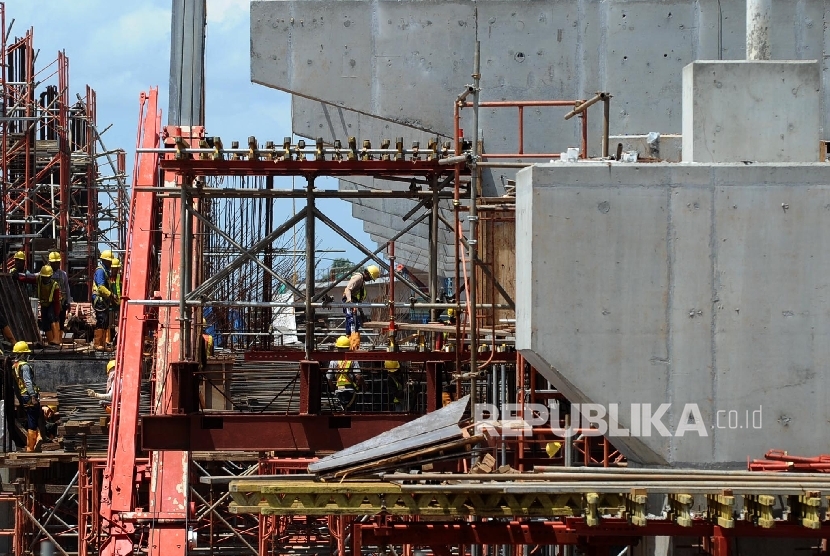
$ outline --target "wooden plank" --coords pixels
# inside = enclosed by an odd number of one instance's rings
[[[438,410],[365,441],[335,453],[308,466],[311,473],[325,473],[339,468],[350,467],[380,459],[428,445],[447,441],[462,436],[462,430],[459,425],[469,405],[468,395]]]

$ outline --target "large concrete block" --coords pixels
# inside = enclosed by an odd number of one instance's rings
[[[819,63],[812,61],[698,61],[684,67],[683,75],[683,160],[687,162],[731,162],[750,161],[773,162],[809,162],[818,160],[820,129],[821,76]]]
[[[830,360],[830,343],[821,340],[830,332],[830,251],[830,181],[824,164],[780,165],[641,165],[580,163],[540,165],[519,172],[516,233],[517,348],[569,399],[577,403],[619,404],[618,425],[633,429],[632,404],[651,404],[651,414],[662,404],[671,404],[660,420],[670,433],[611,438],[637,464],[745,466],[746,457],[760,457],[771,447],[808,454],[830,440],[830,432],[820,424],[830,419],[830,380],[823,371]],[[705,436],[698,430],[676,435],[690,417],[686,404],[695,404]]]

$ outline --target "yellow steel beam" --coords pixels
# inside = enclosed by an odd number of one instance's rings
[[[617,494],[575,493],[551,494],[537,493],[508,494],[476,491],[476,485],[470,485],[469,490],[449,493],[437,492],[428,485],[423,485],[423,489],[403,491],[399,485],[388,483],[325,483],[309,481],[285,481],[278,484],[239,480],[230,484],[231,500],[230,511],[234,513],[257,513],[265,515],[374,515],[383,513],[391,515],[517,517],[543,517],[588,516],[591,525],[598,524],[600,515],[620,515],[626,507]]]

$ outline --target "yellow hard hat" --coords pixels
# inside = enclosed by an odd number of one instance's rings
[[[25,261],[26,257],[24,252],[23,251],[19,251],[15,253],[14,258],[14,259],[21,260]]]
[[[13,353],[32,353],[26,341],[17,341],[13,347]]]
[[[61,262],[61,255],[58,251],[53,251],[49,253],[49,257],[48,258],[49,262]]]
[[[119,268],[121,267],[121,263],[119,257],[118,259],[117,257],[112,259],[112,268]]]
[[[388,360],[384,362],[384,368],[389,371],[392,372],[396,371],[400,369],[400,366],[399,362],[395,361],[390,361]]]
[[[116,360],[110,360],[107,365],[106,370],[107,373],[109,373],[115,368],[116,364]]]
[[[448,307],[447,312],[448,317],[454,317],[455,315],[455,309],[451,308],[449,308]]]
[[[53,275],[53,270],[51,266],[47,265],[43,265],[41,268],[39,273],[41,277],[48,278],[52,277]]]
[[[348,337],[344,335],[337,338],[337,339],[335,343],[335,347],[340,348],[349,348],[350,346],[350,342]]]
[[[113,258],[113,254],[111,250],[106,250],[100,253],[100,259],[112,262]]]
[[[366,270],[371,277],[372,280],[376,280],[380,275],[380,270],[378,266],[374,265],[371,265],[366,268]]]
[[[545,446],[545,451],[549,457],[553,458],[560,450],[562,446],[562,442],[548,442]]]

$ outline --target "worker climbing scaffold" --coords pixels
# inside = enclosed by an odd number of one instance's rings
[[[367,295],[365,287],[365,281],[375,281],[380,275],[380,270],[378,266],[374,265],[370,265],[363,270],[352,274],[344,290],[342,301],[345,303],[360,303],[364,301]],[[355,350],[359,349],[360,343],[360,335],[359,333],[362,323],[368,320],[360,307],[345,307],[343,311],[345,315],[345,333],[350,342],[351,349]]]

